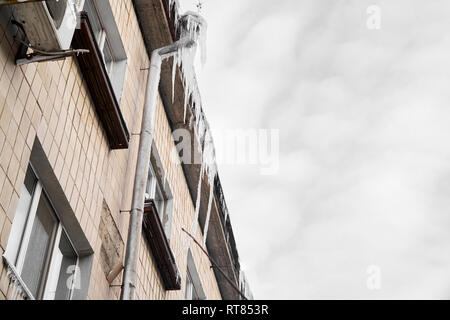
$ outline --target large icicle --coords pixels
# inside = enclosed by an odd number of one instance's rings
[[[212,184],[211,186],[210,184],[210,189],[208,203],[207,213],[204,227],[203,234],[203,245],[207,244],[206,243],[209,227],[210,216],[211,212],[213,195],[214,189],[214,184]]]
[[[174,14],[174,21],[175,29],[178,29],[179,21],[179,19],[180,5],[178,0],[169,0],[169,12],[173,12]]]
[[[204,154],[203,152],[204,159],[203,159],[206,164],[208,177],[208,181],[210,186],[210,189],[208,203],[207,212],[204,229],[203,231],[204,235],[204,245],[206,241],[209,225],[211,211],[212,205],[212,201],[214,193],[214,181],[217,174],[217,169],[216,165],[215,152],[214,145],[212,137],[211,132],[207,126],[204,139]]]
[[[177,61],[177,57],[175,56],[173,57],[172,74],[172,103],[174,102],[175,88],[175,84],[176,68],[178,63]]]
[[[191,97],[194,105],[198,105],[199,96],[197,87],[197,83],[194,64],[197,50],[197,46],[193,46],[188,48],[183,47],[179,49],[173,62],[172,79],[172,95],[174,95],[174,87],[176,72],[176,67],[180,68],[182,72],[182,78],[185,89],[184,104],[184,122],[186,122],[186,113],[187,106]],[[206,60],[206,35],[207,23],[201,16],[193,12],[188,12],[181,16],[177,21],[176,27],[179,32],[181,38],[187,37],[196,41],[201,50],[201,61],[203,65]],[[170,1],[170,9],[174,6],[179,7],[176,1]],[[179,26],[181,22],[183,25]]]

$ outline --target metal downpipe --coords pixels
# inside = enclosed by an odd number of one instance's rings
[[[136,272],[140,246],[140,241],[142,233],[142,227],[145,190],[148,176],[151,152],[155,123],[155,114],[157,103],[161,69],[162,59],[167,58],[176,54],[181,47],[191,47],[196,44],[194,40],[183,38],[172,44],[162,48],[154,50],[151,55],[151,63],[148,76],[145,101],[142,119],[140,143],[139,145],[137,163],[133,193],[126,249],[123,280],[121,296],[121,300],[132,300],[135,298],[136,280]]]

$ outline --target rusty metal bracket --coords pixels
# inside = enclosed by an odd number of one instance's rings
[[[44,55],[36,53],[29,53],[31,54],[20,55],[16,56],[16,65],[20,66],[23,65],[31,63],[52,61],[61,60],[65,59],[66,57],[73,56],[73,54],[71,53],[66,53],[59,55],[51,55],[53,56]],[[29,49],[26,46],[22,45],[21,46],[25,47],[25,50]],[[19,54],[22,50],[23,49],[19,49]]]
[[[31,63],[52,61],[65,59],[67,57],[90,52],[87,50],[69,50],[58,52],[42,52],[31,47],[27,38],[24,30],[22,24],[13,19],[12,18],[11,23],[17,27],[18,31],[16,35],[14,36],[14,40],[20,43],[20,46],[15,58],[15,63],[19,66]],[[18,39],[19,30],[23,33],[22,39]],[[33,52],[28,53],[30,48]]]

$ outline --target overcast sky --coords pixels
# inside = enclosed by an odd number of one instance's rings
[[[275,175],[262,176],[257,166],[219,165],[219,171],[231,217],[241,260],[256,298],[282,299],[333,298],[450,298],[450,5],[449,1],[393,0],[386,1],[340,0],[204,0],[202,13],[208,20],[208,61],[201,75],[201,87],[205,110],[215,138],[226,129],[280,129],[280,169]],[[377,4],[381,10],[381,30],[367,29],[367,7]],[[380,286],[370,287],[366,283],[375,273],[380,275]],[[184,10],[191,9],[196,0],[182,0]]]

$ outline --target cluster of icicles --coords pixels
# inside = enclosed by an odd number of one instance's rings
[[[28,297],[23,288],[21,283],[16,275],[10,267],[8,267],[7,276],[9,280],[9,286],[8,299],[13,300],[21,300],[28,299]]]
[[[202,178],[206,174],[208,178],[208,182],[210,186],[205,229],[207,231],[212,204],[214,181],[217,174],[217,169],[213,139],[210,130],[209,125],[205,117],[202,107],[201,95],[198,88],[194,64],[198,46],[201,51],[201,62],[203,66],[206,60],[206,32],[207,26],[206,22],[199,14],[192,12],[188,12],[182,15],[179,15],[180,6],[177,0],[169,0],[169,4],[170,12],[174,12],[175,29],[179,32],[181,40],[186,37],[195,41],[197,45],[189,47],[181,47],[173,58],[172,75],[172,102],[174,98],[174,86],[177,67],[181,70],[182,78],[185,90],[184,95],[184,122],[186,123],[187,108],[190,102],[192,114],[189,120],[190,127],[195,125],[194,129],[198,140],[198,144],[202,158],[200,173],[197,190],[197,195],[195,207],[195,216],[190,228],[190,233],[195,235],[197,229],[200,206]],[[188,249],[190,241],[187,241],[184,250]],[[206,233],[203,238],[206,240]]]

